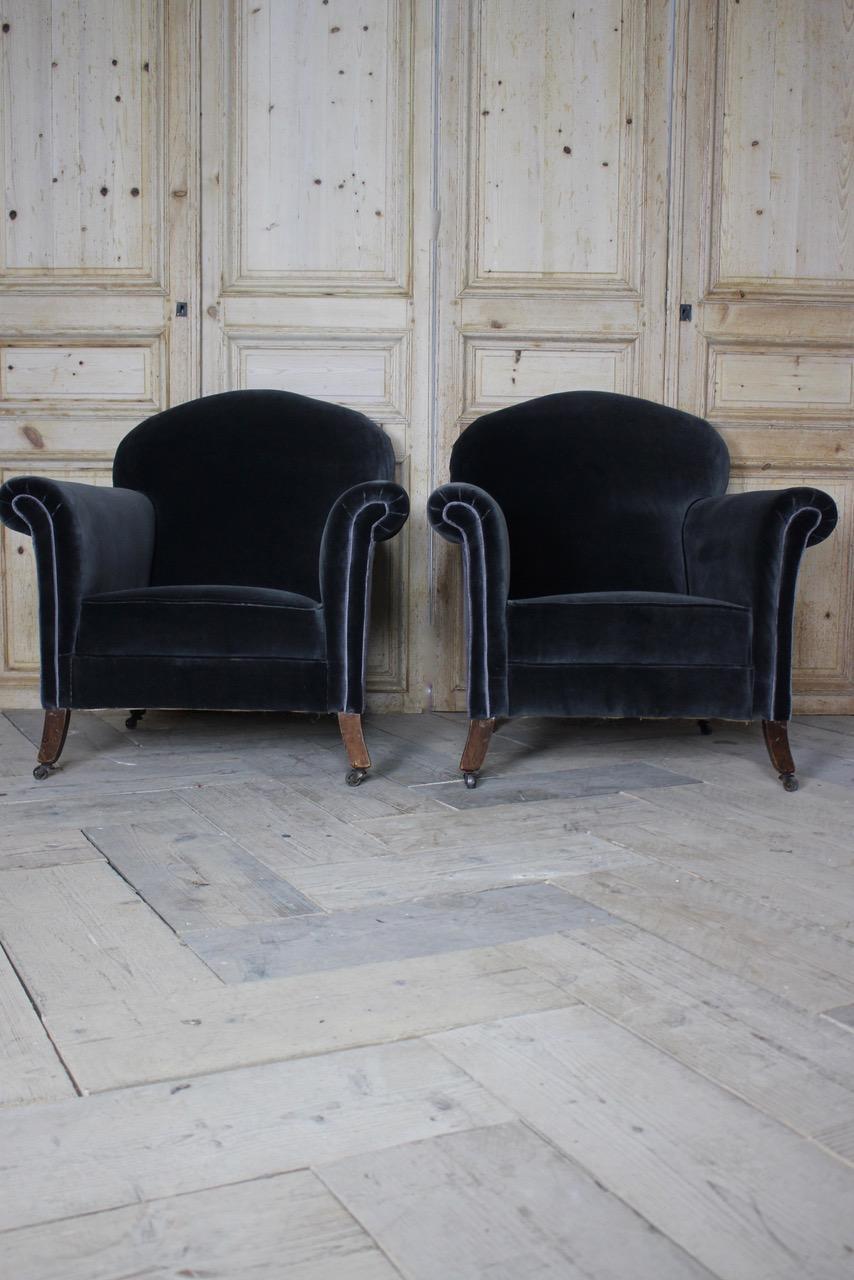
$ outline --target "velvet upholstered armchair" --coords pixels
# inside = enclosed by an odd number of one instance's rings
[[[836,507],[828,494],[809,488],[726,494],[730,461],[724,439],[704,420],[646,401],[608,393],[574,392],[544,397],[483,416],[464,429],[451,451],[450,480],[431,495],[427,513],[436,532],[462,547],[467,628],[469,733],[460,766],[468,786],[475,786],[497,717],[518,716],[697,718],[705,731],[708,719],[761,720],[771,761],[788,791],[797,787],[787,734],[791,705],[791,659],[796,580],[803,550],[827,538],[836,524]]]
[[[62,752],[71,708],[129,707],[131,728],[147,708],[250,709],[336,712],[351,765],[348,783],[359,784],[371,766],[362,731],[370,586],[374,545],[397,534],[408,516],[408,495],[394,481],[393,446],[378,425],[353,410],[281,391],[235,391],[182,404],[147,420],[126,435],[115,456],[112,489],[27,476],[11,479],[0,491],[0,518],[13,529],[33,536],[38,576],[42,696],[46,724],[34,776],[47,777]]]

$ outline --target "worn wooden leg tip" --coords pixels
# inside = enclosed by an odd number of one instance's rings
[[[66,709],[50,709],[45,712],[42,737],[37,758],[38,763],[33,771],[33,777],[37,780],[44,780],[53,773],[66,741],[71,711]]]
[[[763,734],[770,759],[786,792],[795,792],[800,787],[795,775],[795,767],[788,740],[788,721],[763,721]]]
[[[496,723],[494,718],[470,720],[466,742],[460,762],[460,768],[466,788],[471,790],[477,786],[479,773],[487,754]]]
[[[348,786],[359,786],[367,776],[368,771],[372,767],[363,732],[361,714],[340,712],[338,716],[339,727],[345,748],[351,767],[345,776],[345,781]]]
[[[712,727],[710,721],[705,719],[699,719],[697,722],[700,734],[704,736],[708,736],[712,734]]]

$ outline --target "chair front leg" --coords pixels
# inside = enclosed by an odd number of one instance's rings
[[[468,734],[459,767],[463,773],[466,787],[472,790],[477,784],[478,773],[482,766],[487,754],[496,722],[494,717],[485,719],[470,719]]]
[[[786,791],[793,792],[798,789],[798,782],[794,775],[795,767],[788,740],[788,721],[763,720],[762,724],[764,738],[770,759]]]
[[[363,781],[371,767],[371,761],[364,738],[361,714],[338,712],[339,728],[351,767],[346,776],[346,783],[351,786],[358,786]]]
[[[33,771],[33,775],[38,781],[47,778],[53,771],[65,745],[71,714],[69,709],[49,709],[45,713],[42,738],[37,758],[38,762]]]

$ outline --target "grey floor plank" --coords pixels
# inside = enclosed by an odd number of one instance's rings
[[[451,892],[471,892],[577,875],[629,865],[642,865],[650,859],[588,833],[567,833],[561,838],[527,842],[522,852],[517,843],[490,844],[486,847],[431,850],[403,859],[384,856],[328,865],[294,868],[290,880],[323,909],[332,911],[417,898]]]
[[[353,1154],[456,1130],[511,1120],[512,1112],[430,1046],[416,1041],[234,1071],[123,1090],[43,1106],[0,1111],[0,1230],[42,1223],[326,1163]]]
[[[607,913],[544,883],[491,890],[475,894],[448,894],[413,902],[323,915],[295,917],[275,924],[185,933],[185,940],[224,982],[245,982],[498,944],[530,936],[592,924],[609,919]]]
[[[296,888],[210,824],[189,814],[186,819],[165,819],[108,826],[86,828],[86,836],[150,906],[180,934],[196,929],[236,926],[314,912],[319,908]]]
[[[712,1272],[730,1280],[756,1280],[758,1275],[784,1280],[838,1280],[854,1275],[854,1169],[588,1008],[576,1007],[441,1034],[430,1041],[617,1195]]]
[[[399,1273],[360,1226],[310,1171],[295,1172],[204,1190],[5,1233],[2,1244],[6,1275],[29,1280],[127,1280],[132,1276],[156,1280],[170,1280],[174,1277],[251,1277],[256,1280],[330,1280],[332,1266],[347,1280],[399,1280]]]
[[[207,786],[188,793],[184,797],[190,806],[275,871],[285,871],[295,865],[334,862],[382,852],[382,848],[371,835],[340,819],[293,788],[268,779],[254,778],[234,785]]]
[[[497,774],[486,771],[475,789],[468,790],[459,778],[452,784],[437,790],[443,803],[460,810],[480,809],[496,805],[524,803],[558,799],[574,799],[625,792],[635,793],[655,788],[700,784],[701,780],[647,763],[639,762],[623,764],[606,764],[590,767],[544,772]]]
[[[514,1123],[439,1137],[326,1165],[320,1176],[412,1280],[447,1280],[450,1276],[472,1280],[528,1280],[625,1280],[629,1276],[652,1280],[713,1280],[712,1274],[596,1182],[594,1178],[520,1124]]]

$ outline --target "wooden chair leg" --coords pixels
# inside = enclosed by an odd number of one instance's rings
[[[71,712],[67,709],[52,709],[45,712],[42,738],[37,758],[38,762],[33,771],[33,775],[38,781],[47,778],[53,771],[62,752],[67,736]]]
[[[470,719],[468,734],[459,767],[463,773],[466,787],[472,790],[477,784],[478,773],[485,760],[495,726],[495,718],[487,719]]]
[[[339,712],[338,717],[339,728],[351,767],[346,776],[346,783],[351,786],[358,786],[363,781],[371,767],[371,761],[364,738],[361,714]]]
[[[788,721],[762,721],[764,738],[770,759],[786,791],[792,792],[798,790],[798,782],[794,775],[795,767],[788,740]]]

